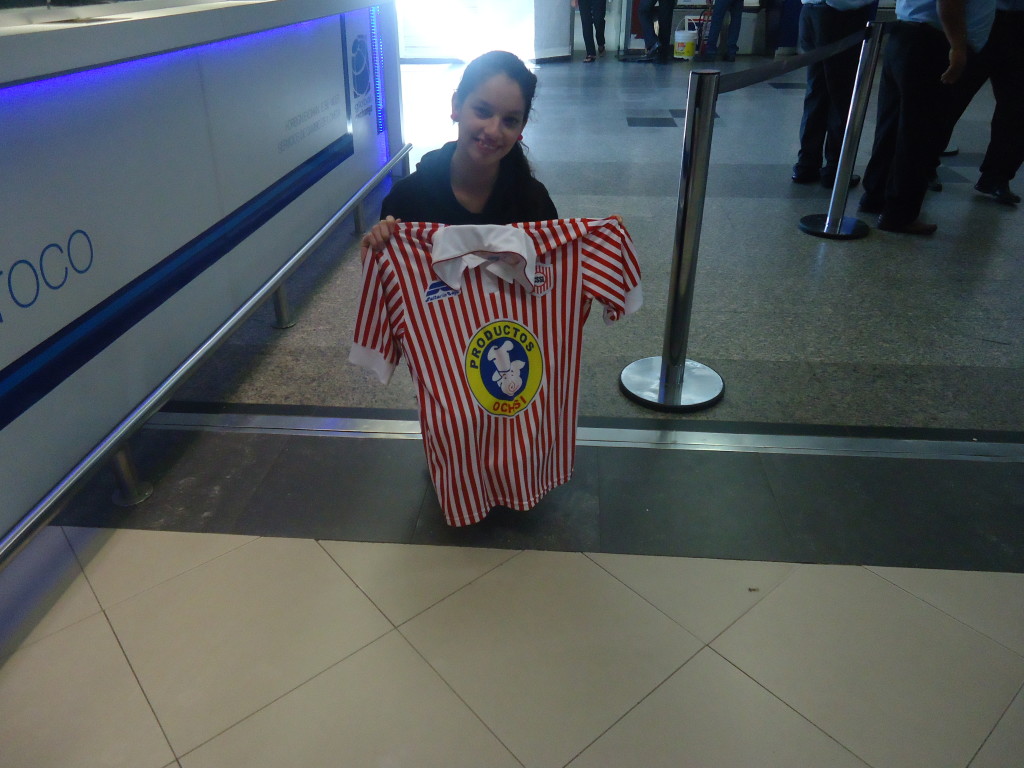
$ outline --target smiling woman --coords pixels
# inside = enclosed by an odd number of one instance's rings
[[[556,219],[557,211],[544,185],[534,177],[522,146],[522,133],[528,122],[537,80],[518,57],[505,51],[492,51],[476,59],[468,65],[452,99],[452,121],[458,124],[458,139],[424,155],[414,174],[397,183],[381,205],[381,221],[363,237],[363,249],[381,250],[390,238],[395,221],[416,221],[449,224],[505,224]]]

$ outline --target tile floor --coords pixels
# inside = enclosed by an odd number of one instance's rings
[[[0,576],[5,648],[16,648],[0,667],[0,766],[7,768],[126,766],[133,768],[266,768],[282,766],[559,767],[681,766],[1015,768],[1024,756],[1024,574],[972,572],[352,542],[177,532],[51,527],[42,532]]]

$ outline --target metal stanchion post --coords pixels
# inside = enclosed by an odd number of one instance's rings
[[[112,499],[115,504],[123,507],[134,506],[149,498],[153,491],[152,485],[139,479],[133,462],[126,446],[122,445],[116,452],[112,459],[112,466],[118,486],[118,490],[114,494]]]
[[[295,321],[292,315],[286,291],[286,284],[282,283],[273,294],[273,300],[276,319],[274,325],[276,328],[283,329],[289,328],[295,325]]]
[[[361,236],[366,231],[364,207],[363,203],[361,200],[355,208],[353,215],[353,220],[354,234]]]
[[[839,164],[827,214],[815,214],[803,217],[800,222],[800,229],[808,234],[833,239],[858,239],[866,236],[870,230],[866,223],[854,217],[844,216],[849,190],[849,184],[858,149],[874,76],[881,50],[881,42],[885,26],[883,22],[870,22],[867,26],[868,36],[862,46],[849,112],[839,159]]]
[[[711,368],[686,358],[697,258],[707,181],[715,107],[719,90],[720,71],[691,71],[684,131],[679,205],[677,211],[674,253],[663,353],[660,357],[645,358],[630,364],[620,374],[620,387],[626,395],[640,404],[657,409],[678,411],[695,410],[712,405],[722,397],[724,385],[720,376]]]

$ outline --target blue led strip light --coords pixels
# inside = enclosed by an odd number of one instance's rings
[[[0,430],[7,426],[151,313],[174,296],[346,159],[354,153],[352,135],[345,135],[301,164],[276,182],[103,301],[0,371]]]
[[[385,132],[385,110],[384,89],[382,80],[383,76],[383,53],[378,18],[381,10],[378,6],[374,6],[370,9],[371,47],[371,58],[373,70],[373,83],[376,113],[376,125],[377,135]]]

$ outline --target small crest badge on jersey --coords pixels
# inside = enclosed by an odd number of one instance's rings
[[[471,392],[479,405],[493,415],[512,418],[529,406],[539,390],[543,374],[543,358],[539,344],[534,334],[524,326],[512,320],[498,320],[481,327],[470,340],[465,355],[465,373]]]
[[[543,296],[549,292],[553,288],[554,268],[552,264],[537,264],[533,281],[534,285],[533,296]]]

